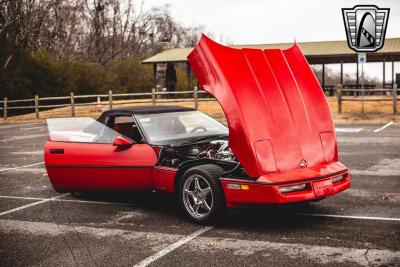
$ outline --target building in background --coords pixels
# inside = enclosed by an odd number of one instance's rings
[[[361,71],[357,59],[357,53],[350,49],[346,41],[323,41],[319,42],[302,42],[298,43],[309,63],[315,70],[318,69],[317,75],[322,87],[327,94],[334,95],[334,87],[338,84],[342,84],[344,88],[360,88],[360,81]],[[174,90],[174,86],[177,82],[176,73],[173,76],[174,65],[178,63],[185,65],[188,82],[188,87],[191,87],[193,76],[189,65],[187,61],[187,55],[191,52],[193,48],[173,48],[164,51],[142,61],[145,64],[153,64],[155,88],[163,90]],[[364,89],[370,89],[382,86],[382,88],[392,88],[395,83],[395,62],[400,60],[400,38],[386,38],[384,47],[380,50],[376,52],[367,54],[367,64],[374,62],[382,63],[382,81],[377,83],[370,83],[367,81],[364,85]],[[243,45],[232,46],[235,48],[249,48],[270,49],[274,48],[285,49],[290,47],[293,43],[279,43],[275,44]],[[337,81],[327,81],[326,67],[330,64],[340,64],[339,76]],[[349,82],[344,79],[346,74],[343,69],[344,64],[348,64],[353,63],[355,70],[355,74]],[[389,74],[386,69],[389,63]]]

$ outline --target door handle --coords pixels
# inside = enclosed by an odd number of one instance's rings
[[[64,154],[64,149],[50,149],[50,154]]]

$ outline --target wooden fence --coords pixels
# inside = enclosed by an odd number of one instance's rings
[[[398,94],[397,85],[395,84],[392,89],[367,89],[369,90],[361,89],[342,89],[342,86],[340,84],[336,86],[336,93],[338,104],[338,113],[341,114],[342,112],[342,106],[345,101],[361,102],[361,113],[363,117],[365,112],[364,107],[364,102],[380,102],[384,101],[388,102],[392,102],[393,110],[393,114],[397,116],[397,110]],[[359,97],[353,97],[345,96],[342,94],[347,92],[352,93],[356,93]],[[365,93],[367,92],[373,95],[373,97],[365,98]],[[384,95],[380,97],[375,96],[378,94]]]
[[[207,97],[200,97],[201,94],[210,94],[203,90],[199,90],[195,86],[193,91],[156,92],[154,88],[150,93],[131,93],[115,94],[110,90],[108,94],[82,95],[75,95],[71,91],[70,96],[50,97],[40,97],[36,95],[32,98],[28,99],[10,100],[6,97],[0,103],[1,104],[0,110],[3,110],[3,118],[6,119],[10,110],[17,110],[26,109],[34,111],[37,119],[39,119],[39,111],[44,109],[66,107],[70,107],[70,113],[72,117],[75,117],[75,106],[81,106],[98,105],[100,101],[103,105],[105,98],[109,108],[111,110],[117,98],[119,100],[117,104],[126,104],[130,103],[135,104],[149,104],[156,105],[157,103],[180,102],[189,102],[193,101],[196,110],[200,101],[214,101],[214,98]],[[191,95],[191,98],[182,98],[162,99],[162,96],[176,96],[179,95]],[[63,100],[69,101],[68,103],[60,104],[45,104],[42,102],[57,101],[61,101]],[[14,103],[29,103],[28,105],[22,106],[9,106]],[[127,100],[127,98],[137,97],[134,102]],[[80,101],[78,104],[77,101],[82,99],[89,99],[85,102]]]
[[[158,103],[177,102],[188,102],[193,101],[196,110],[200,101],[214,101],[215,99],[211,97],[205,98],[200,97],[201,94],[207,94],[209,93],[194,87],[193,91],[158,92],[154,89],[148,93],[133,93],[115,94],[110,90],[108,94],[82,95],[75,95],[72,91],[69,96],[51,97],[40,97],[36,95],[32,99],[8,100],[7,96],[0,103],[0,110],[3,110],[3,118],[6,119],[8,115],[8,110],[27,109],[34,110],[37,119],[39,119],[39,111],[42,109],[65,107],[70,107],[71,116],[75,117],[75,107],[79,106],[98,105],[100,100],[105,98],[108,103],[109,109],[112,109],[115,100],[119,99],[118,104],[126,104],[128,103],[141,104],[145,103],[155,105]],[[364,101],[391,101],[393,104],[393,114],[397,114],[397,104],[398,98],[397,86],[395,85],[393,89],[368,89],[368,92],[386,94],[390,94],[379,98],[378,97],[370,98],[364,98],[364,90],[358,89],[342,89],[341,84],[336,87],[336,93],[338,104],[338,113],[341,114],[342,110],[343,102],[348,101],[357,101],[362,102],[362,115],[364,115]],[[175,96],[178,95],[191,95],[191,98],[169,99],[162,99],[161,96]],[[349,97],[344,95],[345,92],[356,92],[361,93],[361,97]],[[68,100],[68,103],[62,104],[43,104],[43,102],[56,101]],[[22,106],[8,106],[13,103],[30,103],[30,105]],[[122,98],[137,97],[136,101],[132,103],[132,100],[121,101]],[[88,99],[91,101],[77,103],[77,101],[82,99]]]

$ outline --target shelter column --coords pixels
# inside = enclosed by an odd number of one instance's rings
[[[385,80],[386,66],[386,61],[387,60],[383,59],[383,73],[382,84],[382,88],[385,88],[385,84],[386,78]]]
[[[392,88],[394,88],[395,80],[395,71],[394,67],[395,67],[393,59],[391,63],[392,67]]]
[[[343,87],[343,61],[341,61],[340,64],[340,83]]]
[[[322,88],[324,92],[325,90],[325,64],[322,64]]]
[[[193,89],[191,87],[192,85],[192,73],[191,68],[189,63],[186,63],[187,68],[186,69],[188,84],[188,89],[189,91]]]
[[[154,88],[158,87],[157,86],[157,63],[153,63],[152,66],[153,64],[153,76]]]

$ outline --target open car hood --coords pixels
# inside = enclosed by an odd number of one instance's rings
[[[283,172],[300,168],[314,167],[337,161],[337,148],[332,117],[324,94],[314,74],[297,44],[286,50],[274,49],[263,50],[259,49],[236,49],[220,45],[203,35],[200,41],[188,57],[190,64],[202,88],[210,93],[218,100],[224,111],[229,127],[229,144],[233,152],[251,177],[258,177],[265,174],[276,172]]]

